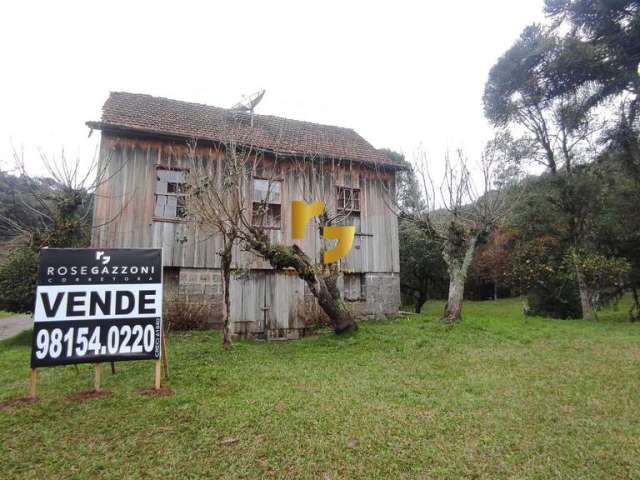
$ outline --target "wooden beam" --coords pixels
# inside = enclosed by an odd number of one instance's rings
[[[155,363],[155,384],[154,386],[155,390],[159,390],[161,385],[161,371],[162,367],[161,364],[161,360],[156,360]]]
[[[100,392],[101,390],[101,378],[102,366],[100,363],[96,363],[95,366],[94,388],[95,392]]]
[[[31,369],[30,382],[30,393],[29,398],[34,399],[38,398],[37,397],[37,370],[34,368]]]

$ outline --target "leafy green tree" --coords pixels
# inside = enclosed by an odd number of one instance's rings
[[[600,226],[607,225],[600,237],[600,245],[617,255],[629,260],[631,269],[628,276],[628,284],[635,300],[631,314],[634,319],[640,316],[638,258],[638,226],[633,205],[639,205],[636,192],[640,190],[640,3],[636,0],[622,0],[599,2],[588,0],[545,0],[545,12],[553,21],[553,30],[563,33],[565,40],[562,50],[548,70],[547,76],[550,86],[550,97],[557,97],[588,85],[592,92],[584,109],[594,110],[618,101],[620,108],[606,112],[613,122],[601,139],[608,147],[607,153],[602,159],[604,163],[611,163],[608,173],[612,174],[614,195],[610,195],[608,209]],[[625,175],[629,176],[632,183],[625,179]]]
[[[567,265],[564,261],[565,247],[558,238],[548,235],[541,235],[533,238],[521,238],[516,244],[511,258],[513,271],[513,277],[520,289],[527,292],[527,304],[524,312],[529,315],[548,316],[555,318],[579,318],[581,313],[574,268],[567,269]]]
[[[411,299],[416,313],[420,313],[423,305],[429,298],[441,298],[447,294],[447,268],[442,256],[442,243],[429,228],[406,217],[401,217],[399,221],[400,265],[400,284],[403,294]]]
[[[442,256],[442,245],[435,235],[433,231],[422,223],[414,221],[426,212],[426,204],[413,167],[409,165],[406,170],[398,172],[396,179],[396,190],[395,201],[399,216],[400,270],[400,280],[401,290],[404,299],[410,301],[417,313],[421,311],[423,304],[431,297],[446,295],[446,268]],[[398,163],[405,162],[404,155],[389,149],[381,149],[387,156]]]
[[[395,199],[400,215],[419,215],[425,212],[427,207],[423,195],[416,173],[412,165],[406,162],[404,155],[389,149],[379,149],[391,159],[397,163],[401,163],[406,165],[406,169],[399,171],[396,175],[396,186]]]
[[[558,281],[565,277],[577,284],[583,318],[596,318],[594,304],[619,294],[619,278],[626,277],[635,295],[633,249],[627,239],[633,238],[633,222],[612,223],[606,218],[633,213],[619,199],[618,172],[583,166],[597,159],[605,163],[615,157],[640,188],[640,150],[638,116],[640,109],[640,3],[632,0],[596,2],[589,0],[545,0],[545,12],[552,22],[546,27],[535,24],[525,28],[517,42],[498,61],[492,69],[485,89],[484,100],[486,117],[498,128],[514,127],[525,134],[510,139],[514,163],[529,161],[543,165],[553,178],[544,182],[549,204],[541,211],[538,225],[546,227],[537,234],[553,239],[555,247],[554,261],[564,263],[556,266],[553,278]],[[603,231],[615,229],[616,236],[607,238]],[[567,271],[567,262],[574,264],[574,275]],[[608,107],[619,101],[620,107],[615,112]],[[547,287],[552,284],[548,271],[545,280]],[[524,242],[535,241],[534,237],[524,235]],[[604,118],[615,120],[604,128]],[[536,278],[541,281],[543,271]]]
[[[612,209],[614,201],[621,197],[611,189],[615,187],[597,164],[578,167],[568,183],[565,175],[544,175],[527,181],[526,193],[508,218],[509,227],[515,232],[516,240],[512,258],[513,268],[513,278],[519,282],[519,287],[527,292],[529,308],[532,314],[553,316],[559,318],[572,318],[582,315],[584,303],[592,307],[593,320],[597,317],[597,309],[620,295],[627,280],[629,271],[629,261],[621,256],[618,246],[622,239],[614,229],[620,227],[620,218],[614,216],[623,213],[619,208]],[[583,250],[579,250],[574,240],[576,232],[580,235]]]
[[[624,258],[611,258],[600,254],[589,252],[577,252],[573,249],[566,260],[569,265],[575,265],[579,262],[579,266],[576,270],[577,274],[581,276],[577,280],[587,285],[585,290],[590,297],[585,300],[594,306],[594,312],[597,318],[597,309],[620,295],[624,282],[624,278],[628,273],[630,269],[629,263]],[[579,291],[582,295],[583,290]]]
[[[570,241],[567,233],[566,218],[559,199],[560,189],[556,184],[557,178],[549,173],[527,179],[523,186],[525,190],[516,207],[512,209],[506,220],[507,227],[514,233],[515,239],[511,259],[514,281],[517,289],[527,293],[528,312],[534,315],[549,316],[557,318],[571,318],[580,316],[580,306],[575,276],[566,271],[563,260],[570,247]]]
[[[590,221],[594,214],[592,210],[596,203],[585,202],[585,198],[591,198],[598,193],[589,190],[598,187],[591,180],[588,169],[583,166],[595,159],[598,153],[594,147],[596,136],[602,129],[602,124],[587,107],[592,95],[589,85],[553,96],[553,85],[548,78],[558,58],[566,48],[566,40],[537,24],[526,28],[520,37],[491,70],[484,94],[485,114],[496,127],[503,128],[515,126],[525,133],[514,140],[512,150],[519,152],[514,161],[527,160],[544,166],[553,179],[546,186],[557,189],[553,196],[561,222],[554,223],[564,229],[563,235],[573,252],[583,318],[595,319],[594,308],[590,300],[595,297],[584,280],[585,274],[579,270],[584,263],[580,260],[581,255],[594,252],[589,250],[588,240]]]
[[[592,91],[586,107],[593,108],[612,98],[630,95],[631,101],[628,105],[630,117],[635,117],[640,107],[640,75],[638,69],[640,59],[640,2],[633,0],[597,1],[589,0],[545,0],[545,12],[553,21],[552,27],[554,31],[564,33],[564,46],[548,69],[547,77],[551,88],[550,97],[556,97],[589,85]]]
[[[584,110],[591,110],[619,102],[619,108],[606,113],[614,122],[606,131],[602,139],[614,151],[618,151],[627,172],[640,184],[640,43],[640,3],[636,0],[623,0],[596,2],[589,0],[545,0],[545,13],[553,20],[552,29],[563,36],[563,43],[556,57],[544,70],[549,87],[548,98],[557,98],[588,86],[590,94],[583,106]]]
[[[623,167],[623,173],[631,177],[635,182],[637,188],[640,189],[640,115],[636,115],[635,118],[631,118],[625,111],[624,106],[620,110],[620,116],[611,128],[606,130],[603,140],[607,143],[607,154],[605,158],[614,161]]]
[[[35,303],[35,286],[37,281],[38,261],[38,253],[28,245],[16,245],[9,252],[0,267],[0,309],[13,312],[27,313],[32,311]]]
[[[601,214],[597,217],[595,242],[598,246],[599,250],[607,256],[624,259],[629,264],[629,270],[625,277],[625,288],[631,292],[634,301],[630,313],[631,320],[640,320],[640,216],[636,213],[640,203],[640,189],[636,180],[628,175],[623,152],[617,151],[608,154],[600,163],[598,167],[603,171],[603,178],[606,179],[604,203]]]
[[[509,134],[503,137],[503,142],[511,141],[509,147],[513,162],[528,162],[542,166],[553,175],[561,171],[571,173],[575,166],[594,158],[593,143],[594,137],[602,128],[601,123],[586,108],[592,92],[586,87],[550,98],[552,91],[547,76],[548,70],[563,47],[563,41],[539,25],[531,25],[525,29],[518,40],[497,62],[491,69],[483,97],[485,115],[496,128],[505,129],[514,126],[523,133],[518,137],[513,137]]]

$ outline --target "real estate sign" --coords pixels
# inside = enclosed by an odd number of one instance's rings
[[[40,263],[34,313],[34,328],[31,361],[32,368],[77,363],[95,363],[115,361],[160,359],[161,350],[162,320],[162,251],[158,249],[43,249],[40,253]]]

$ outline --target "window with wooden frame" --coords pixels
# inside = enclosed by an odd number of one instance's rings
[[[340,213],[345,212],[345,213],[352,212],[360,212],[360,189],[351,187],[337,186],[337,194],[336,203],[337,209]]]
[[[156,172],[156,180],[155,201],[154,218],[161,220],[177,221],[186,218],[186,199],[185,192],[187,171],[183,169],[176,169],[161,167],[157,167]]]
[[[254,177],[253,180],[253,196],[252,194],[253,207],[252,224],[255,226],[272,229],[281,229],[281,202],[282,180],[277,180]]]
[[[360,189],[351,187],[339,186],[335,188],[337,189],[336,205],[337,211],[341,218],[339,223],[343,225],[354,225],[356,228],[356,233],[361,233],[360,208]]]

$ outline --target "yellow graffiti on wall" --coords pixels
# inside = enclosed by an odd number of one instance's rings
[[[328,264],[336,262],[347,255],[352,247],[355,234],[355,226],[324,226],[322,230],[322,235],[324,239],[338,240],[336,246],[332,249],[324,252],[323,259],[323,264]],[[308,204],[303,201],[292,201],[292,239],[304,239],[307,225],[312,218],[323,214],[325,210],[325,205],[321,202],[315,202]]]

